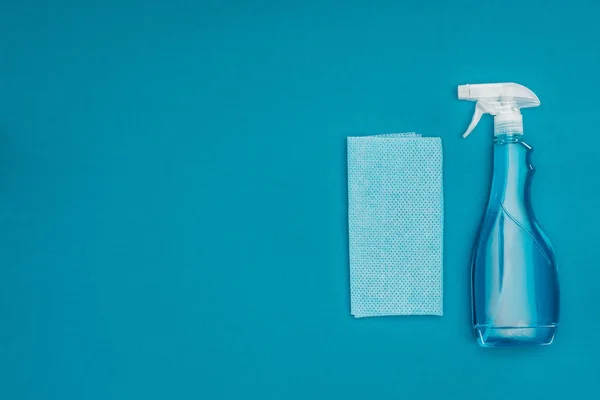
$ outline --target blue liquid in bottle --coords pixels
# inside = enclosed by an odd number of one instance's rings
[[[531,163],[532,148],[521,140],[521,134],[506,134],[496,136],[494,144],[494,156],[493,177],[489,201],[473,254],[472,267],[472,293],[474,326],[479,344],[485,347],[498,347],[528,345],[546,345],[552,343],[559,320],[559,287],[555,254],[547,237],[542,231],[535,218],[531,203],[530,189],[534,169]]]

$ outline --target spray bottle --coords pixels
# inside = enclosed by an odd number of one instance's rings
[[[494,115],[493,175],[489,200],[475,245],[472,260],[472,302],[474,328],[480,346],[491,347],[552,344],[559,319],[559,290],[556,260],[553,248],[537,222],[532,208],[530,190],[534,168],[531,162],[532,147],[523,141],[523,122],[520,108],[539,106],[540,102],[536,95],[526,87],[513,83],[462,85],[458,87],[458,99],[478,102],[472,120],[463,137],[467,137],[476,126],[483,114]]]

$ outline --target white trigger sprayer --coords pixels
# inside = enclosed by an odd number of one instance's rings
[[[484,84],[462,85],[458,86],[458,98],[461,100],[477,101],[476,108],[471,122],[463,136],[465,138],[471,133],[478,123],[483,114],[487,113],[494,116],[494,135],[501,135],[509,132],[512,134],[523,134],[521,108],[536,107],[540,105],[540,101],[536,95],[529,89],[521,85],[514,83],[495,83],[493,84]]]

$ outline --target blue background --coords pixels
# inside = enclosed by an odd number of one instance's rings
[[[437,1],[308,2],[52,1],[4,0],[0,8],[0,393],[2,399],[318,399],[322,398],[377,399],[466,398],[511,399],[593,398],[600,390],[598,215],[599,170],[598,100],[600,91],[600,5],[593,1]],[[469,140],[460,139],[475,105],[455,100],[457,84],[515,80],[538,93],[543,106],[524,111],[526,137],[535,148],[534,209],[557,250],[562,286],[562,325],[551,347],[497,351],[478,348],[470,330],[469,254],[487,198],[491,164],[491,119],[487,116]],[[345,140],[348,135],[412,131],[443,138],[445,194],[444,316],[353,319],[349,312]]]

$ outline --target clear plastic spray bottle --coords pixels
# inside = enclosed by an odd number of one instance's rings
[[[556,260],[552,246],[536,220],[532,207],[530,191],[534,168],[531,162],[532,147],[523,141],[523,123],[520,108],[536,107],[541,103],[532,91],[523,86],[513,83],[491,84],[461,85],[458,89],[458,99],[478,102],[472,121],[463,137],[467,137],[476,126],[483,114],[488,113],[494,116],[493,176],[489,200],[475,245],[472,260],[472,302],[474,328],[480,346],[491,347],[552,344],[559,319],[559,290]]]

